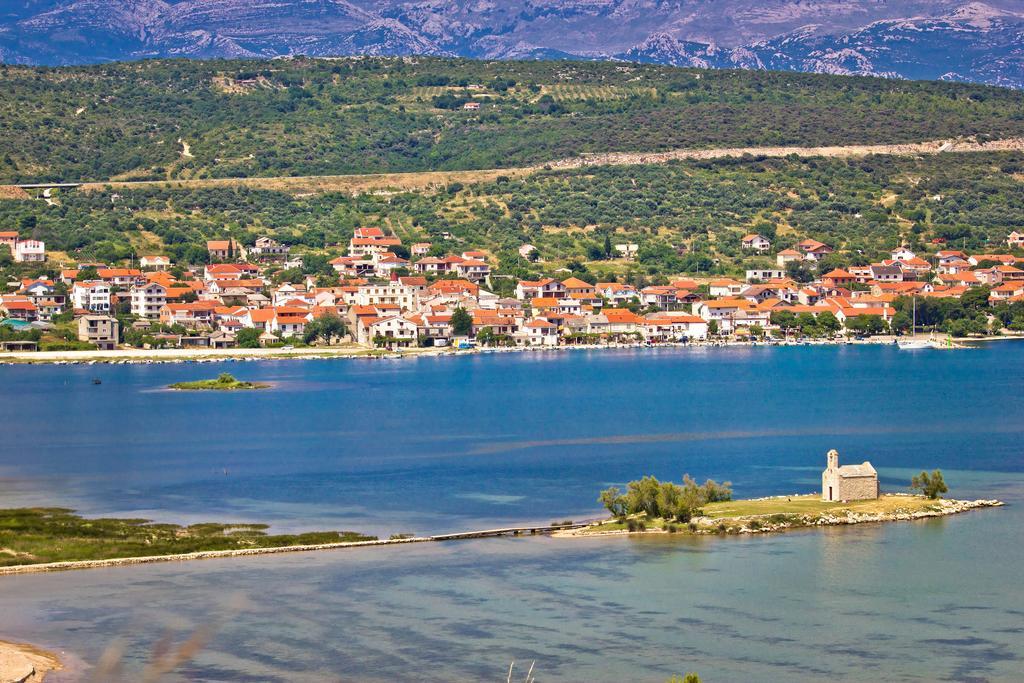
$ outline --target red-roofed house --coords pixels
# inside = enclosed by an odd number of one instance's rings
[[[758,253],[763,253],[768,251],[771,246],[771,241],[759,234],[748,234],[741,238],[741,246],[743,249],[752,250]]]

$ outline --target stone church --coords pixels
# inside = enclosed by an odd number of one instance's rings
[[[827,466],[822,475],[822,501],[842,501],[874,499],[879,498],[879,488],[877,472],[870,462],[866,461],[858,465],[839,465],[839,453],[833,449],[827,453]]]

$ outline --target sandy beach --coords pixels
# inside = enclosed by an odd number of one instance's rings
[[[39,683],[44,681],[48,672],[61,670],[63,668],[60,661],[55,654],[28,644],[4,641],[0,640],[0,683]]]

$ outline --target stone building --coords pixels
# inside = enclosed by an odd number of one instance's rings
[[[879,498],[879,487],[877,473],[871,463],[866,461],[858,465],[851,465],[839,466],[839,453],[833,449],[827,453],[827,466],[822,475],[822,501],[842,501],[874,499]]]

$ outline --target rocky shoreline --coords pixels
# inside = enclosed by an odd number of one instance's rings
[[[873,523],[908,521],[948,516],[978,509],[1005,506],[1004,502],[995,499],[965,500],[949,500],[942,499],[934,501],[934,508],[915,510],[899,510],[892,512],[868,513],[845,509],[833,513],[811,514],[789,513],[714,518],[706,517],[695,518],[689,526],[684,525],[678,533],[694,535],[745,534],[760,534],[778,532],[795,529]],[[553,536],[568,537],[628,536],[633,535],[673,533],[663,528],[654,528],[632,531],[625,529],[602,530],[598,528],[606,522],[600,522],[593,525],[577,529],[555,532]]]

